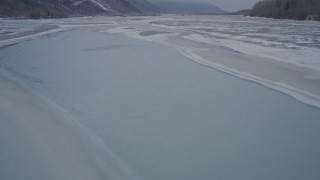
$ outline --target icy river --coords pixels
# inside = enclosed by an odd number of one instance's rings
[[[181,16],[166,15],[155,17],[92,17],[46,20],[0,20],[0,180],[27,179],[93,180],[97,179],[196,180],[268,180],[272,179],[291,180],[320,180],[320,24],[316,22],[254,18],[235,16]]]

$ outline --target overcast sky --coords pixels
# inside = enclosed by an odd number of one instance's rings
[[[189,2],[210,2],[214,4],[222,9],[229,11],[236,11],[238,10],[252,8],[252,7],[255,3],[259,1],[260,0],[149,0],[147,1],[151,2],[158,1],[156,2],[167,1],[165,2],[172,1]]]

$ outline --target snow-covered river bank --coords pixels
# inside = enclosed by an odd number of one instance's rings
[[[80,18],[61,20],[48,20],[28,22],[38,28],[24,26],[32,35],[2,40],[3,44],[18,43],[12,46],[4,46],[0,51],[0,147],[0,179],[164,179],[168,180],[183,179],[319,179],[320,145],[320,110],[316,108],[319,104],[319,75],[317,58],[319,45],[318,23],[310,25],[313,39],[303,45],[299,39],[306,39],[308,35],[293,33],[290,43],[284,40],[285,36],[268,39],[263,38],[278,34],[272,27],[264,27],[273,21],[232,17],[197,16],[185,17],[162,16],[164,17],[92,18]],[[238,23],[243,24],[255,23],[255,28],[260,21],[264,30],[257,38],[270,44],[260,44],[247,37],[238,38],[247,31],[246,26],[234,26]],[[12,37],[19,32],[12,25],[1,31]],[[215,33],[220,28],[225,35],[213,36],[201,31]],[[302,22],[288,21],[287,26],[298,26]],[[246,45],[251,50],[246,53],[242,48]],[[233,46],[239,44],[237,48],[226,45],[227,40]],[[299,57],[306,57],[306,62],[300,62]],[[270,35],[263,35],[265,31]],[[289,27],[282,25],[284,29]],[[199,32],[194,28],[200,28]]]

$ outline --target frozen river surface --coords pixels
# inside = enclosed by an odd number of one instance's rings
[[[162,16],[149,17],[75,18],[71,19],[34,21],[28,20],[0,20],[0,78],[0,179],[145,179],[174,180],[202,179],[245,180],[251,179],[320,180],[320,97],[320,33],[319,23],[253,18],[214,16]]]

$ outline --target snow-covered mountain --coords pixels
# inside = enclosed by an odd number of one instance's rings
[[[125,0],[53,0],[55,1],[49,0],[0,0],[0,16],[5,17],[23,17],[38,18],[61,17],[66,17],[72,15],[88,15],[103,14],[132,13],[139,13],[138,9]]]
[[[162,2],[158,1],[160,2],[154,2],[155,5],[162,10],[163,13],[169,13],[196,14],[202,14],[213,13],[220,14],[225,12],[225,11],[211,3],[201,2],[178,2],[166,1]]]
[[[160,11],[160,9],[148,1],[146,0],[125,0],[130,3],[134,6],[140,11],[144,13],[159,13]]]

